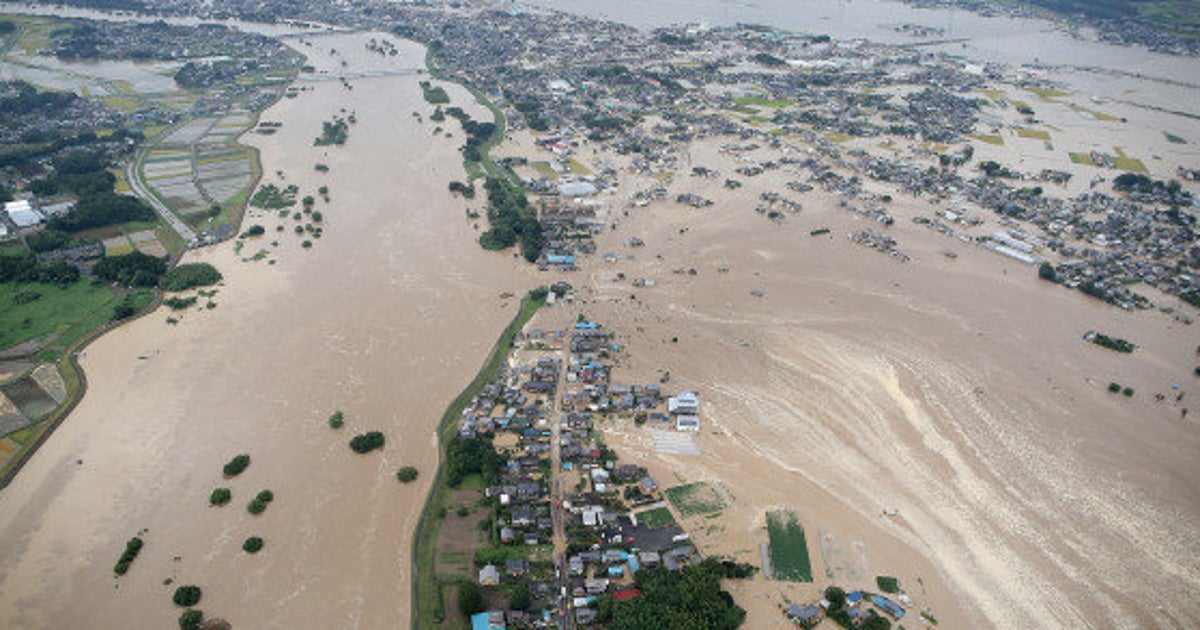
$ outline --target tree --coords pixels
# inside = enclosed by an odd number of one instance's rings
[[[458,593],[458,603],[460,611],[467,617],[484,611],[485,607],[485,603],[481,588],[473,582],[469,581],[464,581],[459,584]]]
[[[373,450],[383,448],[385,439],[382,433],[378,431],[372,431],[367,433],[355,436],[350,442],[351,449],[360,454],[364,454]]]
[[[509,607],[515,610],[525,610],[529,608],[532,602],[532,595],[529,586],[524,583],[519,583],[512,590],[509,600]]]
[[[244,471],[246,467],[250,464],[250,457],[246,454],[239,454],[224,466],[223,471],[224,475],[232,477],[237,475]]]
[[[1038,275],[1040,279],[1052,282],[1057,282],[1057,276],[1055,268],[1048,262],[1042,262],[1039,266],[1038,271]]]
[[[242,547],[244,551],[251,554],[255,554],[263,548],[264,544],[263,539],[256,536],[245,539]]]
[[[859,627],[863,630],[891,630],[891,622],[885,618],[877,614],[868,617],[866,621]]]
[[[824,598],[830,602],[830,609],[834,610],[842,608],[846,602],[846,593],[842,588],[835,586],[828,586],[824,592]]]
[[[230,501],[232,496],[230,488],[221,487],[213,490],[210,496],[210,504],[215,506],[224,505]]]
[[[202,611],[194,609],[190,609],[183,612],[180,616],[178,622],[181,630],[199,630],[203,619],[203,615]]]
[[[397,472],[397,479],[403,483],[409,483],[416,480],[419,474],[417,468],[410,466],[401,467]]]
[[[177,605],[183,607],[191,607],[197,604],[201,599],[202,593],[200,587],[195,585],[185,585],[177,588],[174,593],[173,598],[173,602]]]

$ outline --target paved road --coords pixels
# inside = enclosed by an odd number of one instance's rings
[[[150,191],[148,186],[141,178],[139,167],[146,156],[144,151],[139,151],[136,157],[125,168],[125,175],[132,191],[140,198],[149,204],[167,224],[171,226],[189,246],[197,240],[197,235],[189,226],[165,205]]]

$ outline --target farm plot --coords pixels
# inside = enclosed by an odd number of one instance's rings
[[[795,514],[789,511],[767,512],[767,524],[769,539],[771,565],[776,579],[793,582],[812,582],[812,571],[805,533]]]

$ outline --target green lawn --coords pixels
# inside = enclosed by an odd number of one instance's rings
[[[665,493],[670,502],[684,518],[700,515],[706,515],[718,512],[725,507],[724,503],[716,492],[706,482],[696,482],[667,489]]]
[[[664,507],[660,507],[642,512],[636,515],[639,522],[649,527],[657,528],[675,524],[675,520],[668,509]]]
[[[812,572],[805,532],[795,515],[789,511],[767,512],[767,517],[770,553],[770,559],[775,579],[793,582],[813,582]]]
[[[109,320],[113,312],[113,308],[120,298],[116,292],[105,286],[93,286],[89,281],[79,281],[64,289],[52,284],[26,284],[6,283],[0,284],[0,348],[6,348],[48,334],[57,335],[56,345],[65,345],[88,330]],[[41,294],[38,298],[23,304],[18,304],[15,298],[19,294],[33,294]]]

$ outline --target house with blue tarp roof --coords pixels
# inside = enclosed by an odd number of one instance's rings
[[[472,630],[506,630],[503,612],[495,611],[490,611],[476,614],[471,617]]]

